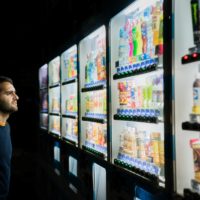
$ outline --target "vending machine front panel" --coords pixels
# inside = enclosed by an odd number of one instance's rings
[[[120,167],[138,174],[158,183],[161,187],[165,185],[165,168],[164,145],[164,125],[165,121],[164,114],[164,80],[163,57],[163,0],[153,0],[149,1],[139,0],[134,2],[115,16],[110,21],[110,59],[111,105],[111,110],[112,124],[111,128],[112,142],[112,162]]]

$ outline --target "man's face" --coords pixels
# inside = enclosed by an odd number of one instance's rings
[[[14,87],[11,83],[7,82],[2,82],[4,83],[0,83],[0,112],[7,113],[5,114],[10,114],[18,110],[17,101],[19,98],[16,93],[16,91]]]

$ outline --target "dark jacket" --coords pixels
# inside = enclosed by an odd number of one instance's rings
[[[10,133],[10,128],[9,124],[4,125],[6,126],[0,126],[0,200],[4,200],[7,198],[9,190],[10,178],[10,168],[11,164],[12,148]]]

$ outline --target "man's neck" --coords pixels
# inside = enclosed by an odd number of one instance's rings
[[[9,118],[9,114],[0,112],[0,122],[6,123],[7,119]]]

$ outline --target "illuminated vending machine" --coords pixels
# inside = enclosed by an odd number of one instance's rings
[[[165,114],[164,109],[165,105],[164,96],[164,78],[165,68],[163,64],[164,57],[163,38],[163,10],[164,4],[163,0],[136,0],[126,8],[116,15],[110,21],[110,36],[109,40],[110,44],[110,55],[111,109],[111,117],[112,124],[111,128],[112,154],[112,161],[117,167],[125,169],[137,176],[138,175],[140,180],[146,180],[145,184],[152,183],[159,188],[165,188],[166,179],[165,156],[165,140],[166,136],[165,129]],[[173,149],[170,145],[168,148]]]
[[[59,138],[61,134],[60,133],[60,58],[58,55],[57,57],[50,61],[48,65],[49,85],[49,133]]]
[[[49,124],[48,131],[51,137],[48,137],[47,145],[48,151],[48,160],[52,166],[52,167],[57,175],[60,175],[61,166],[60,159],[60,142],[59,140],[61,135],[60,126],[61,122],[60,117],[60,103],[61,99],[60,90],[60,56],[57,56],[48,63],[48,77],[49,83],[48,81],[49,105]]]
[[[93,32],[80,41],[79,45],[80,81],[80,106],[81,134],[80,139],[81,148],[90,153],[97,156],[102,160],[107,160],[108,151],[107,142],[107,135],[108,131],[107,126],[107,77],[106,54],[106,31],[105,26],[101,26]],[[101,166],[97,163],[93,162],[92,166],[93,182],[93,199],[106,199],[106,172],[105,168]]]
[[[39,80],[40,98],[40,128],[44,130],[48,130],[48,74],[47,76],[48,72],[47,73],[48,68],[47,64],[46,64],[41,67],[40,66],[39,73]]]
[[[61,54],[61,111],[62,117],[61,122],[61,136],[63,141],[71,145],[62,145],[66,147],[64,149],[66,162],[68,164],[63,167],[68,169],[68,180],[69,184],[68,185],[71,190],[76,194],[78,193],[78,189],[77,185],[78,179],[78,156],[77,154],[79,141],[78,129],[79,131],[78,118],[78,62],[77,45],[73,45]]]
[[[61,54],[61,80],[62,84],[61,89],[61,102],[62,124],[62,134],[61,134],[63,139],[75,145],[76,146],[78,146],[78,82],[77,69],[78,65],[77,58],[77,46],[75,45],[70,48]]]
[[[181,1],[174,1],[175,31],[174,46],[174,63],[175,97],[175,121],[174,121],[176,148],[176,185],[177,193],[190,197],[187,199],[200,199],[200,127],[200,57],[200,2],[197,0],[190,1],[186,0]]]

